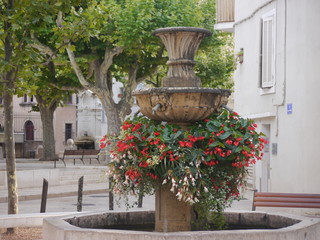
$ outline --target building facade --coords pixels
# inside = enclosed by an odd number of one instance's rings
[[[36,106],[36,98],[25,95],[22,97],[15,96],[13,102],[15,150],[17,158],[37,158],[41,157],[43,136],[42,122],[41,121],[40,113],[32,111],[32,106]],[[76,137],[76,129],[77,125],[76,118],[76,97],[75,94],[64,107],[60,107],[55,111],[54,116],[55,142],[56,153],[58,154],[65,149],[67,139]],[[1,157],[4,157],[5,148],[4,139],[4,118],[2,101],[0,99],[0,137]]]
[[[261,191],[284,192],[293,192],[320,193],[320,162],[318,156],[318,152],[320,129],[318,125],[320,102],[320,96],[317,91],[320,86],[320,29],[317,25],[320,21],[320,1],[316,0],[303,1],[299,0],[236,0],[229,2],[234,2],[234,18],[226,21],[232,24],[235,42],[235,54],[238,65],[234,75],[235,87],[235,110],[241,115],[255,120],[261,131],[265,133],[269,143],[266,147],[264,158],[255,166],[254,177],[254,187]],[[226,23],[216,27],[220,30],[226,30]]]

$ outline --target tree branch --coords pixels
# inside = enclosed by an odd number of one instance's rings
[[[51,59],[54,59],[56,56],[55,52],[49,47],[39,42],[38,43],[34,43],[30,44],[30,46],[36,49],[42,54],[46,56],[46,55],[50,56]]]
[[[90,79],[93,75],[94,71],[94,63],[95,65],[94,61],[92,61],[88,63],[89,67],[88,69],[88,73],[86,77],[86,79]]]
[[[113,62],[113,57],[122,53],[123,49],[122,47],[116,47],[112,49],[111,50],[107,48],[106,48],[104,57],[104,61],[102,62],[100,70],[103,75],[105,75],[112,64]]]
[[[65,86],[59,86],[53,83],[50,83],[51,86],[60,90],[71,91],[78,91],[86,89],[81,87]]]
[[[91,84],[87,81],[86,80],[79,66],[76,61],[74,53],[71,49],[70,43],[66,48],[71,65],[73,68],[82,86],[87,89],[91,87]]]
[[[93,85],[88,82],[84,76],[78,64],[77,64],[74,52],[71,50],[71,46],[70,39],[64,39],[65,44],[67,44],[66,51],[67,49],[67,52],[71,65],[73,68],[77,76],[79,81],[84,88],[87,89],[88,89],[93,86]],[[60,11],[59,10],[58,15],[56,21],[57,26],[60,28],[64,27],[63,26],[62,22],[63,20],[62,12]]]

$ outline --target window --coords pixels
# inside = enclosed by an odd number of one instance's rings
[[[30,97],[26,94],[23,95],[21,106],[22,105],[35,105],[36,103],[35,98],[32,94]]]
[[[25,140],[34,140],[34,126],[32,122],[32,120],[31,122],[30,120],[26,122],[25,125]]]
[[[275,83],[275,38],[276,40],[275,33],[275,19],[276,13],[275,9],[263,15],[261,19],[261,42],[260,57],[261,55],[260,62],[260,75],[261,87],[262,89],[274,87]]]
[[[71,95],[69,96],[67,96],[65,100],[66,104],[72,104],[73,102],[73,96]]]
[[[66,123],[65,126],[65,141],[66,141],[71,138],[72,138],[72,124],[70,123]]]

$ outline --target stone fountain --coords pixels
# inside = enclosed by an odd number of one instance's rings
[[[95,240],[110,239],[146,239],[150,240],[177,239],[219,239],[223,240],[244,239],[316,239],[315,237],[320,230],[320,221],[315,221],[278,215],[271,215],[259,212],[225,213],[228,224],[257,226],[273,230],[255,230],[209,231],[192,231],[192,221],[193,217],[190,204],[178,201],[174,193],[170,192],[168,185],[161,185],[156,192],[156,211],[142,211],[120,212],[112,211],[104,213],[88,213],[66,217],[46,219],[44,223],[44,239],[48,240],[81,239]],[[168,52],[169,58],[167,64],[169,68],[167,75],[163,80],[163,87],[136,91],[133,93],[140,108],[140,112],[151,119],[178,124],[183,127],[204,119],[227,103],[230,91],[226,90],[206,88],[201,88],[201,82],[194,72],[195,61],[194,56],[202,39],[211,35],[209,31],[204,29],[187,27],[160,28],[152,34],[161,38]],[[151,226],[156,232],[141,231],[147,226]]]
[[[163,80],[163,87],[136,91],[132,93],[136,97],[141,113],[153,120],[164,121],[177,124],[183,127],[192,123],[206,118],[221,107],[222,104],[226,104],[231,91],[226,90],[207,88],[201,88],[201,80],[195,75],[194,68],[195,64],[194,57],[202,39],[205,37],[211,36],[211,32],[205,29],[186,27],[174,27],[172,28],[164,28],[154,31],[154,35],[160,37],[165,46],[168,53],[169,59],[167,63],[168,67],[168,71],[167,75]],[[174,193],[171,192],[168,184],[164,185],[160,185],[156,192],[156,209],[155,230],[158,232],[165,232],[188,231],[192,230],[192,205],[178,200]]]

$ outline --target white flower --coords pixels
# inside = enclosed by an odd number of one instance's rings
[[[176,195],[178,200],[181,201],[182,197],[182,195],[179,191]]]

